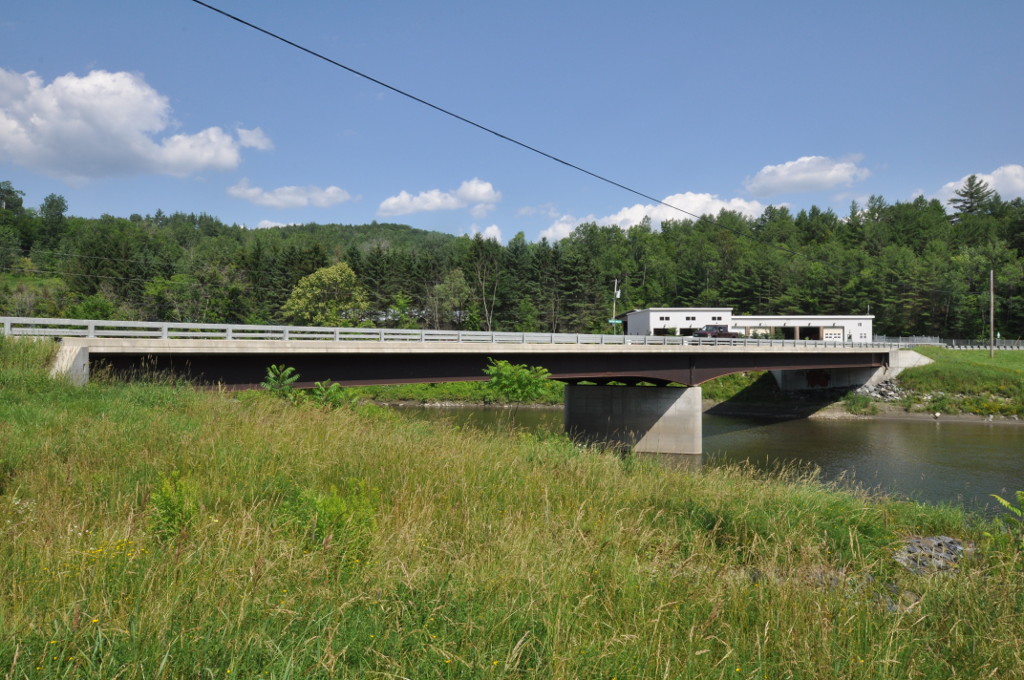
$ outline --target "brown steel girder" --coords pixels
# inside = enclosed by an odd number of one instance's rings
[[[105,362],[115,371],[136,369],[144,359],[149,370],[168,371],[202,384],[217,384],[241,388],[257,386],[272,363],[293,366],[301,376],[301,386],[312,386],[313,382],[329,380],[350,386],[487,380],[483,372],[490,358],[546,368],[552,378],[571,383],[585,381],[601,383],[611,382],[698,385],[725,374],[754,371],[881,367],[888,364],[888,352],[826,353],[796,352],[654,352],[590,353],[582,351],[546,352],[484,351],[477,353],[396,353],[388,352],[273,354],[173,354],[103,354],[102,350],[90,353],[90,363]]]

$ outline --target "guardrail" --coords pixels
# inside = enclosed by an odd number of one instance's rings
[[[886,343],[903,347],[910,347],[922,345],[930,345],[959,350],[986,350],[991,348],[990,340],[968,339],[945,339],[933,336],[889,337],[875,335],[874,343]],[[995,349],[1004,350],[1024,350],[1024,340],[1019,339],[995,339]]]
[[[723,346],[887,348],[895,347],[896,343],[857,342],[838,340],[785,340],[765,338],[698,338],[687,336],[658,336],[504,332],[290,326],[96,320],[19,317],[0,317],[0,331],[7,336],[111,338],[317,341],[430,342],[536,344]]]

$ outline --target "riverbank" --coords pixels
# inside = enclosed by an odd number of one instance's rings
[[[999,526],[956,508],[926,506],[823,485],[815,476],[788,469],[768,475],[740,466],[691,472],[575,446],[562,437],[487,432],[410,418],[373,406],[314,407],[260,393],[224,394],[168,385],[95,383],[79,388],[47,377],[48,346],[0,338],[0,590],[0,665],[11,678],[363,678],[791,678],[812,679],[1000,677],[1024,667],[1024,595],[1019,547]],[[900,565],[908,547],[947,542],[912,538],[952,536],[969,549],[947,570],[917,574]]]

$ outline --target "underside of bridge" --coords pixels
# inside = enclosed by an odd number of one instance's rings
[[[89,351],[88,361],[91,369],[103,365],[117,373],[168,372],[197,383],[238,389],[255,388],[265,377],[267,368],[275,363],[294,367],[301,377],[298,386],[312,386],[314,382],[330,380],[347,386],[487,380],[484,371],[490,358],[505,360],[511,363],[542,366],[556,379],[572,384],[588,382],[600,385],[614,382],[629,385],[645,383],[661,386],[672,384],[696,386],[714,378],[731,373],[772,370],[804,370],[846,368],[875,368],[887,365],[889,352],[821,354],[803,352],[750,353],[650,353],[594,354],[577,351],[536,353],[500,351],[473,353],[408,353],[384,352],[336,353],[310,352],[236,354],[170,353],[105,353],[100,347]]]

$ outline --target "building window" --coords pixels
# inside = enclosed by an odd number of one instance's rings
[[[658,318],[661,321],[669,321],[671,317],[667,316],[662,316]]]

